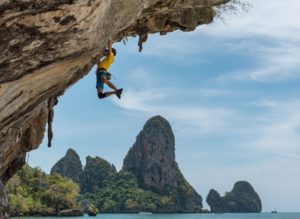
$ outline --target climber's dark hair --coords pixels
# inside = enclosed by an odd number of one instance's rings
[[[112,48],[112,53],[113,51],[114,56],[116,56],[117,52],[115,48]]]
[[[114,55],[115,57],[117,53],[117,52],[115,48],[112,48],[112,52]],[[108,51],[107,47],[104,51],[104,54],[107,55],[108,55]]]

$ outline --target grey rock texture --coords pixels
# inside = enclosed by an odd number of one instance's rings
[[[56,163],[51,169],[51,174],[56,173],[73,180],[74,182],[79,183],[80,183],[80,177],[83,171],[83,169],[81,161],[79,155],[72,149],[68,149],[68,150],[65,156]]]
[[[51,124],[53,117],[53,108],[57,101],[57,97],[63,95],[64,91],[88,73],[91,68],[101,56],[102,52],[110,36],[115,41],[120,41],[123,37],[140,35],[140,47],[147,38],[147,34],[158,32],[162,34],[178,29],[186,31],[194,30],[197,25],[211,22],[215,15],[213,6],[226,3],[231,0],[110,0],[1,0],[0,5],[0,94],[0,179],[4,184],[25,162],[25,153],[37,148],[43,139],[46,125],[48,122],[48,130],[49,146],[51,145],[52,133]]]
[[[84,215],[83,211],[73,209],[69,209],[67,210],[63,210],[59,212],[58,216],[65,217],[73,217],[80,216],[84,216]]]
[[[248,182],[244,181],[239,181],[235,183],[235,184],[231,192],[226,193],[225,196],[221,197],[218,192],[212,189],[209,193],[206,200],[210,206],[211,212],[216,213],[256,213],[261,212],[262,206],[260,198],[253,188]]]
[[[86,159],[86,165],[84,169],[83,173],[80,177],[80,183],[81,191],[84,193],[88,192],[91,193],[95,193],[95,192],[103,187],[103,182],[109,177],[115,174],[116,172],[116,168],[111,164],[105,160],[99,157],[91,158],[93,157],[87,156]]]
[[[175,141],[173,132],[169,122],[160,116],[155,116],[147,121],[142,130],[137,137],[135,144],[132,146],[124,160],[123,166],[123,170],[133,173],[137,177],[140,187],[156,192],[162,195],[168,195],[172,194],[173,202],[170,206],[164,206],[163,211],[170,212],[194,212],[201,211],[202,205],[202,198],[189,184],[185,179],[181,172],[175,159]]]
[[[115,166],[111,164],[105,160],[99,157],[94,158],[89,156],[86,157],[86,164],[84,168],[83,167],[79,156],[76,151],[72,149],[68,149],[66,155],[57,162],[51,169],[51,173],[57,173],[63,176],[72,180],[80,185],[81,191],[83,193],[94,193],[101,189],[103,185],[103,181],[117,172]]]
[[[4,218],[5,216],[5,214],[4,213],[8,203],[8,199],[5,191],[5,188],[2,182],[0,180],[0,218]]]
[[[175,187],[177,183],[174,179],[178,170],[178,166],[175,160],[175,138],[171,127],[167,120],[160,116],[156,116],[148,120],[137,137],[135,143],[129,151],[124,160],[123,169],[135,173],[144,188],[150,188],[159,192],[163,192],[167,186]]]
[[[209,192],[209,193],[206,200],[209,205],[210,205],[211,211],[213,213],[222,213],[227,212],[226,206],[226,202],[225,202],[217,191],[213,189],[212,188]]]

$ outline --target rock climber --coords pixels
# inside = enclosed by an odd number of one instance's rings
[[[108,70],[111,65],[114,61],[114,59],[116,55],[116,51],[112,46],[112,41],[113,40],[109,39],[108,44],[108,49],[104,52],[107,53],[103,55],[107,56],[97,64],[97,70],[96,75],[97,73],[97,79],[96,88],[98,93],[98,97],[101,99],[115,94],[120,100],[121,96],[123,89],[117,89],[117,88],[111,81],[110,83],[111,77],[111,73],[108,72]],[[104,84],[108,85],[110,88],[114,90],[115,91],[103,92],[104,86]]]

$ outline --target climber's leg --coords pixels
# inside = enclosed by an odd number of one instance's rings
[[[117,93],[117,91],[113,91],[111,92],[107,92],[101,93],[103,92],[99,93],[98,91],[98,96],[101,100],[102,99],[106,97],[113,95]]]

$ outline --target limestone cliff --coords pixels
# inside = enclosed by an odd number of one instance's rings
[[[56,163],[51,169],[51,174],[56,173],[73,180],[74,182],[79,183],[80,183],[80,177],[83,171],[83,169],[81,161],[79,156],[76,152],[76,151],[72,149],[68,149],[68,150],[65,156]]]
[[[91,158],[93,157],[88,156],[86,159],[86,165],[84,169],[83,174],[80,176],[81,180],[80,184],[81,190],[84,193],[88,192],[89,193],[94,193],[96,192],[103,187],[103,182],[109,177],[115,174],[116,172],[116,168],[111,164],[105,160],[99,157]]]
[[[89,70],[101,56],[101,52],[110,36],[115,41],[120,41],[123,37],[140,35],[140,47],[147,38],[147,34],[158,32],[162,34],[178,29],[185,31],[191,31],[201,24],[210,23],[215,15],[213,6],[226,3],[231,0],[101,0],[0,0],[0,90],[0,179],[4,184],[24,163],[26,152],[37,148],[43,139],[46,124],[48,121],[48,137],[51,145],[52,132],[51,125],[53,117],[53,108],[57,101],[57,97],[63,94],[66,89],[87,74]]]
[[[202,198],[189,184],[185,179],[182,174],[175,159],[175,139],[170,125],[167,120],[160,116],[155,116],[147,121],[139,135],[138,135],[135,143],[130,150],[124,160],[123,166],[123,170],[131,172],[136,176],[141,187],[157,193],[171,197],[170,205],[163,208],[162,211],[171,212],[196,212],[201,210],[202,206]]]
[[[80,160],[79,156],[76,151],[72,149],[68,149],[67,154],[56,163],[54,165],[51,169],[51,174],[57,173],[67,178],[71,179],[75,182],[79,184],[82,193],[95,193],[103,187],[103,182],[109,177],[116,174],[116,167],[105,160],[101,158],[96,156],[95,158],[88,156],[86,158],[86,164],[84,170]]]
[[[218,192],[212,189],[209,193],[207,197],[207,202],[210,206],[211,212],[216,213],[257,213],[261,212],[262,208],[261,200],[260,200],[259,196],[248,182],[244,181],[239,181],[235,183],[235,184],[231,192],[226,193],[225,196],[221,197]]]
[[[122,171],[117,172],[115,167],[104,159],[97,157],[93,158],[89,156],[86,159],[86,165],[82,173],[73,170],[74,163],[74,159],[77,167],[80,162],[75,151],[69,149],[66,156],[56,163],[51,170],[69,178],[80,179],[79,182],[81,189],[82,198],[81,202],[85,209],[91,203],[95,205],[101,212],[112,213],[137,213],[141,211],[148,211],[157,213],[166,212],[182,212],[189,213],[202,212],[202,198],[186,180],[181,172],[175,159],[175,138],[171,127],[168,121],[160,116],[155,116],[147,121],[142,130],[137,137],[136,141],[129,151],[124,160]],[[70,171],[62,171],[67,169]]]

